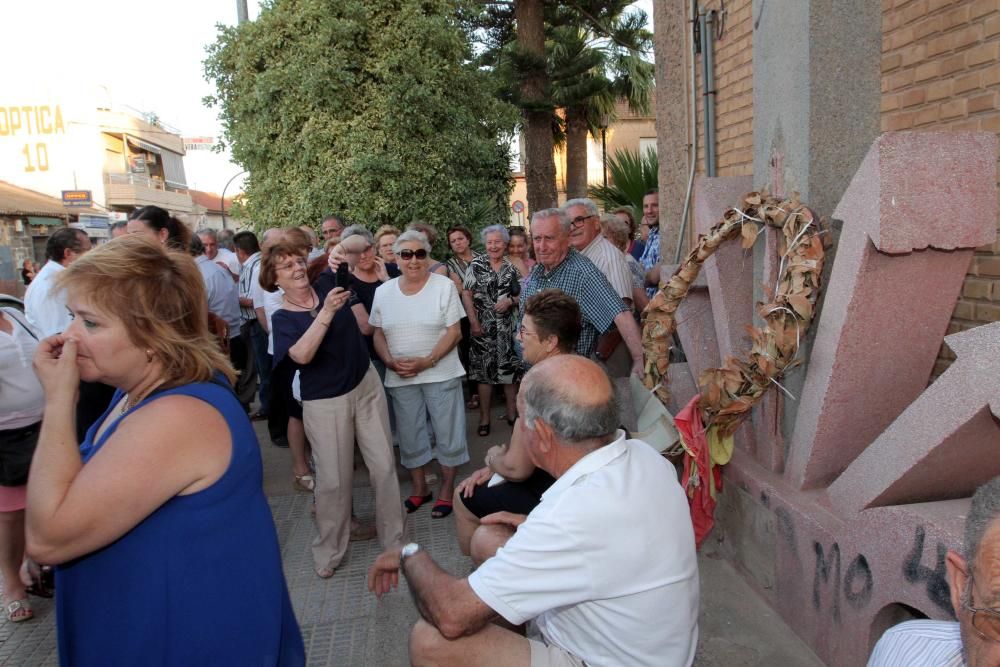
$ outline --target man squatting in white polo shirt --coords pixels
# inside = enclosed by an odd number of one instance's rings
[[[604,371],[593,361],[574,355],[560,355],[536,365],[525,377],[518,397],[521,428],[533,463],[557,478],[528,517],[503,513],[485,516],[482,523],[517,529],[503,547],[468,578],[458,579],[441,570],[421,547],[414,543],[389,547],[369,570],[369,588],[381,596],[395,586],[402,568],[421,616],[410,635],[410,659],[414,665],[636,666],[691,665],[696,651],[699,584],[693,532],[687,500],[672,466],[644,442],[624,439],[613,389]],[[531,621],[527,637],[500,626],[501,618],[513,626]]]

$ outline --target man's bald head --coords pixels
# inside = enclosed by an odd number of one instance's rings
[[[586,444],[596,446],[608,444],[616,432],[620,423],[614,389],[605,371],[593,361],[577,355],[557,355],[536,365],[526,374],[522,383],[523,411],[526,427],[534,428],[535,419],[540,419],[550,427],[558,439],[565,444]]]

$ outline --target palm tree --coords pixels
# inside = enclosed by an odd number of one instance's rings
[[[652,49],[652,35],[645,27],[648,16],[640,10],[627,11],[629,2],[614,1],[610,2],[592,2],[589,8],[571,2],[569,10],[575,14],[551,29],[548,48],[551,72],[552,96],[555,105],[564,109],[567,165],[566,170],[567,197],[581,197],[587,194],[587,137],[588,131],[596,137],[602,118],[613,121],[616,117],[616,101],[624,99],[632,111],[645,114],[649,112],[653,83],[653,64],[642,57]],[[585,20],[584,26],[580,21],[581,14]]]
[[[638,151],[618,150],[609,162],[610,185],[606,186],[601,185],[590,188],[589,196],[599,203],[604,210],[611,210],[620,206],[630,206],[641,215],[643,197],[647,191],[657,187],[658,171],[658,161],[656,152],[649,148],[643,156]]]

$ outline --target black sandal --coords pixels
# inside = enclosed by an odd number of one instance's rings
[[[480,424],[478,428],[478,435],[482,437],[489,436],[491,426],[488,422],[487,424]]]
[[[32,583],[25,587],[26,592],[30,595],[45,598],[50,598],[54,597],[55,589],[54,572],[50,566],[41,566],[31,563],[28,568]]]

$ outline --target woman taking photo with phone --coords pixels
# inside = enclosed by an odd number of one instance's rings
[[[269,246],[262,256],[260,283],[269,292],[281,287],[284,303],[272,316],[275,366],[286,359],[299,371],[303,421],[315,464],[315,492],[317,534],[312,545],[313,565],[319,578],[331,578],[345,556],[350,538],[355,439],[368,468],[375,493],[376,527],[383,548],[402,538],[403,525],[385,394],[376,370],[370,362],[364,339],[349,305],[352,297],[349,287],[350,276],[346,262],[336,274],[327,268],[314,284],[310,284],[306,271],[307,246],[281,241]]]

